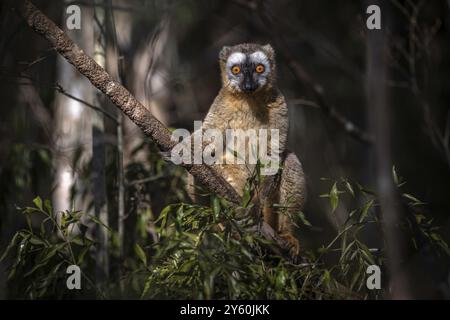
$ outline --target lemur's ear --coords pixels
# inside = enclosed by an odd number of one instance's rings
[[[221,50],[219,54],[219,60],[225,62],[229,55],[231,50],[231,47],[227,46],[224,46]]]
[[[269,55],[269,57],[273,59],[275,57],[275,53],[273,47],[269,44],[267,44],[262,47],[265,52]]]

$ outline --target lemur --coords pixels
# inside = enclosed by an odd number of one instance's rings
[[[277,87],[276,82],[276,73],[275,52],[269,44],[263,46],[256,44],[246,43],[224,48],[220,51],[219,58],[222,82],[222,87],[210,108],[202,125],[202,130],[217,129],[225,136],[226,129],[240,129],[244,130],[253,129],[278,129],[279,137],[279,152],[283,155],[280,170],[279,183],[275,191],[270,197],[270,203],[265,204],[263,211],[265,221],[284,238],[291,243],[296,254],[299,254],[299,243],[294,234],[292,216],[298,213],[303,207],[306,196],[305,176],[300,162],[295,154],[286,149],[288,130],[288,109],[284,97]],[[228,181],[241,196],[247,180],[253,175],[254,165],[221,163],[211,165],[215,170]],[[188,182],[188,192],[195,202],[194,179],[189,175]],[[275,203],[281,204],[277,210],[271,206]]]

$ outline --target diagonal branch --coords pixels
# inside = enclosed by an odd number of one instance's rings
[[[112,103],[120,109],[149,137],[153,140],[162,151],[170,151],[176,142],[171,140],[171,135],[168,129],[160,122],[139,102],[132,96],[130,92],[116,81],[101,67],[80,48],[59,28],[32,4],[28,1],[25,1],[18,7],[19,13],[26,21],[29,26],[38,33],[45,37],[55,49],[59,53],[82,74],[87,77],[94,86],[108,96]],[[198,165],[182,164],[186,169],[211,191],[234,203],[240,203],[240,198],[234,189],[221,177],[216,174],[211,167],[204,165]]]

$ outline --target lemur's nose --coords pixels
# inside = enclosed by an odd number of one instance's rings
[[[255,91],[257,87],[255,83],[249,79],[245,79],[242,86],[242,90],[246,92],[250,92]]]
[[[251,92],[249,91],[253,91],[257,88],[255,86],[249,83],[244,83],[243,90],[246,91]]]

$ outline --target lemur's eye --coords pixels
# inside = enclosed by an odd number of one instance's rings
[[[232,67],[231,70],[233,74],[238,74],[241,70],[242,69],[238,66],[236,65]]]
[[[260,64],[256,66],[255,71],[258,73],[263,73],[265,69],[265,67],[261,64]]]

